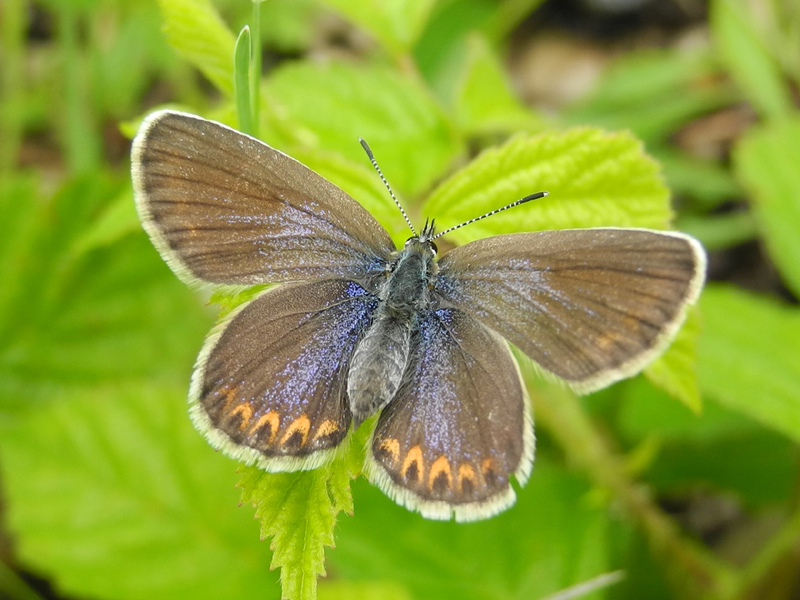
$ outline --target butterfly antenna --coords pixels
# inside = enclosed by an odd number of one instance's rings
[[[502,207],[491,211],[445,230],[437,234],[430,239],[433,240],[455,230],[488,217],[529,201],[541,198],[550,195],[545,191],[532,194]]]
[[[384,176],[368,144],[363,138],[358,138],[361,144],[368,157],[384,184],[393,200],[400,211],[403,217],[414,235],[414,237],[418,235],[405,211],[393,193],[391,188],[388,182]]]

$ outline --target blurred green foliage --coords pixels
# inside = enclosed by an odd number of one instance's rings
[[[789,598],[798,568],[797,444],[800,440],[800,214],[800,118],[796,98],[800,76],[800,10],[789,0],[713,0],[709,7],[710,42],[690,52],[677,48],[633,52],[614,61],[591,93],[553,116],[526,107],[515,94],[503,62],[513,29],[539,8],[539,0],[270,0],[261,6],[255,33],[269,56],[288,56],[249,87],[258,135],[349,191],[401,241],[406,228],[355,140],[365,137],[412,217],[435,216],[442,225],[453,224],[542,188],[552,195],[515,214],[505,213],[452,236],[458,242],[514,230],[609,225],[668,227],[671,219],[722,256],[756,241],[793,303],[726,283],[711,283],[673,347],[644,374],[583,399],[542,381],[523,363],[533,400],[539,446],[535,470],[512,509],[483,523],[432,523],[399,507],[359,478],[359,436],[339,465],[314,473],[272,475],[241,467],[214,452],[191,427],[184,405],[191,365],[216,312],[170,273],[140,229],[133,206],[127,152],[116,128],[130,134],[154,102],[166,102],[238,126],[234,81],[251,67],[244,52],[234,63],[236,32],[253,18],[250,2],[195,0],[52,0],[36,4],[4,0],[0,23],[0,480],[3,526],[13,545],[0,556],[0,597],[39,598],[25,573],[48,579],[58,595],[101,599],[262,597],[269,598],[540,598],[622,568],[624,581],[582,593],[586,598]],[[725,109],[753,111],[728,155],[696,157],[674,143],[676,134],[699,118]],[[319,22],[334,13],[368,39],[359,59],[315,61]],[[696,506],[698,496],[736,506],[737,535],[720,540],[673,507]],[[220,294],[211,299],[227,309],[246,298]],[[47,32],[40,40],[29,31],[31,14]],[[680,203],[670,208],[668,187]]]

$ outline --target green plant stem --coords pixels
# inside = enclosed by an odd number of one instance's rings
[[[261,27],[261,0],[253,0],[251,47],[252,49],[250,78],[251,84],[252,125],[253,130],[251,135],[258,138],[259,134],[260,102],[260,92],[262,61],[261,35],[260,31]]]
[[[534,403],[536,417],[558,441],[571,462],[584,469],[595,484],[611,491],[633,517],[642,529],[654,554],[665,565],[667,574],[681,599],[704,598],[726,599],[734,597],[737,581],[732,569],[717,559],[701,545],[682,534],[674,522],[657,507],[645,487],[631,480],[626,471],[623,457],[614,454],[582,408],[577,397],[569,390],[532,383],[535,392]]]
[[[65,121],[62,125],[64,150],[70,170],[74,173],[85,173],[95,170],[100,162],[99,139],[95,132],[89,111],[89,96],[86,92],[83,74],[83,67],[78,45],[78,35],[79,17],[75,8],[66,4],[61,10],[59,16],[60,45],[64,62],[63,75],[64,79]]]
[[[23,76],[24,52],[23,47],[25,3],[20,0],[6,0],[4,8],[0,13],[0,53],[4,57],[3,67],[0,71],[0,139],[4,140],[0,146],[0,174],[13,169],[16,163],[21,138],[23,119],[23,104],[25,95],[24,74]]]
[[[244,26],[237,38],[234,51],[234,94],[237,110],[239,125],[239,130],[249,135],[253,135],[252,109],[250,95],[250,84],[252,49],[249,26]]]

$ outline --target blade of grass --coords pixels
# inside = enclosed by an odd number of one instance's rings
[[[240,131],[250,135],[254,135],[250,91],[251,47],[251,38],[249,26],[245,25],[237,38],[234,50],[234,95],[236,103]]]
[[[63,116],[65,120],[61,125],[63,138],[62,143],[69,168],[76,173],[86,173],[95,170],[100,164],[100,155],[99,140],[88,112],[90,108],[83,72],[83,66],[78,44],[79,15],[74,7],[69,3],[65,3],[59,14],[60,47],[64,63],[63,74],[65,111]]]
[[[253,0],[251,48],[251,69],[250,73],[252,116],[253,130],[251,134],[255,137],[259,137],[260,97],[261,72],[262,68],[261,37],[261,2],[264,0]]]

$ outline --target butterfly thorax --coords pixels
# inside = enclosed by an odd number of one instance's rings
[[[412,319],[419,311],[428,307],[430,303],[430,284],[436,275],[437,267],[435,260],[435,252],[430,242],[421,241],[415,237],[409,239],[402,250],[396,253],[386,278],[379,290],[380,307],[387,315],[400,319]]]
[[[379,286],[377,295],[380,301],[371,325],[358,345],[351,362],[348,377],[348,393],[351,410],[356,426],[388,404],[399,388],[409,358],[411,337],[417,315],[431,306],[431,284],[436,275],[435,244],[423,238],[413,237],[408,240],[403,249],[393,255],[387,269],[385,279]]]

